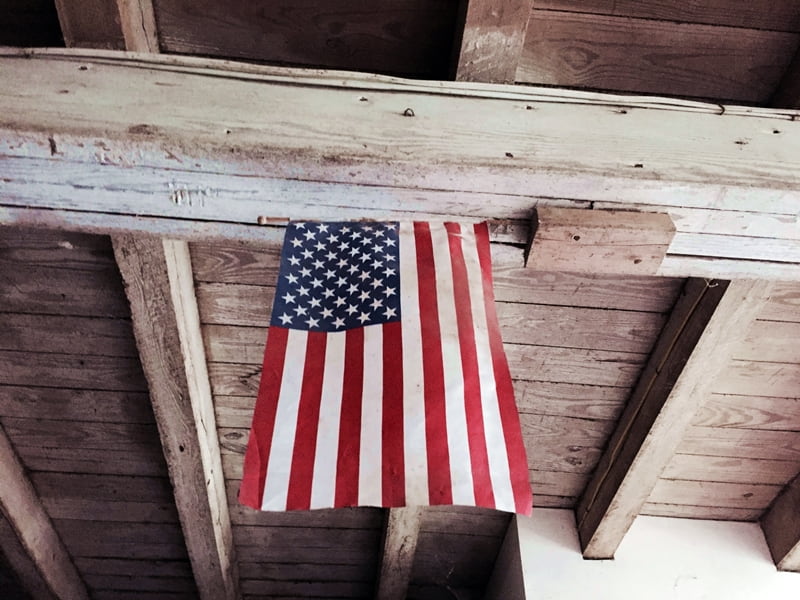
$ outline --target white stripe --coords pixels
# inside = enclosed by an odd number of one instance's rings
[[[481,391],[483,417],[490,475],[497,509],[510,512],[516,511],[513,489],[511,484],[509,462],[499,406],[488,332],[487,318],[482,283],[482,276],[474,231],[471,226],[462,226],[463,239],[462,246],[469,285]]]
[[[338,450],[344,370],[346,331],[327,333],[325,364],[321,393],[319,421],[317,435],[310,504],[310,508],[329,508],[334,506],[336,484]]]
[[[402,323],[404,448],[406,505],[426,505],[430,503],[428,487],[426,424],[426,417],[424,399],[423,365],[415,243],[413,223],[400,223],[399,237],[400,283],[401,318]]]
[[[382,395],[383,385],[383,325],[364,326],[364,370],[362,394],[361,431],[360,447],[358,504],[365,506],[382,506],[382,409],[383,399]]]
[[[436,277],[435,276],[445,389],[446,421],[451,477],[453,504],[474,505],[475,501],[465,402],[464,381],[460,348],[451,258],[449,247],[449,235],[443,224],[430,224]]]
[[[275,421],[275,425],[267,468],[262,505],[262,510],[286,510],[289,482],[297,424],[298,412],[307,342],[307,331],[289,330],[287,338],[284,367],[282,376]]]

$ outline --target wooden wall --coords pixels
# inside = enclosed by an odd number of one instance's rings
[[[731,520],[757,520],[779,492],[800,470],[800,321],[800,284],[778,284],[773,295],[749,330],[746,341],[735,352],[733,361],[714,383],[713,392],[699,412],[676,454],[669,463],[645,507],[645,514]]]
[[[167,594],[174,600],[197,597],[147,391],[131,329],[129,310],[108,237],[3,228],[0,232],[0,402],[0,420],[58,532],[95,600],[128,598],[140,591]]]
[[[733,2],[729,0],[707,0],[703,2],[611,0],[537,0],[532,11],[516,79],[520,82],[637,93],[694,97],[752,103],[767,102],[777,87],[800,41],[800,5],[793,0],[776,0],[769,2]]]

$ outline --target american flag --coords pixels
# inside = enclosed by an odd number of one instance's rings
[[[287,227],[258,396],[245,461],[239,502],[263,510],[296,510],[362,505],[387,507],[450,504],[481,506],[530,515],[531,501],[527,462],[509,373],[494,306],[487,224],[411,223],[296,222]]]

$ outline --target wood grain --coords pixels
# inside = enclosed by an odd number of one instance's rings
[[[180,528],[177,523],[156,523],[108,522],[91,520],[57,519],[53,523],[73,558],[97,557],[125,559],[174,560],[187,560],[187,555]]]
[[[5,268],[13,269],[24,266],[53,267],[61,269],[94,270],[104,271],[115,268],[110,240],[107,236],[65,231],[16,227],[4,227],[0,236],[0,261]]]
[[[761,509],[701,506],[692,506],[676,504],[660,504],[648,502],[644,504],[641,514],[651,516],[729,521],[757,521],[763,512]]]
[[[751,326],[745,341],[735,354],[735,358],[745,360],[792,363],[800,363],[800,323],[781,322],[757,320]]]
[[[81,3],[80,7],[67,0],[54,0],[65,43],[69,47],[96,48],[104,48],[121,50],[125,49],[124,39],[120,25],[116,2],[108,2],[101,0],[90,0]]]
[[[606,89],[633,92],[676,95],[758,103],[768,100],[788,65],[798,41],[798,34],[792,33],[742,29],[663,21],[633,20],[621,17],[533,10],[517,77],[518,82]]]
[[[124,450],[133,454],[155,444],[157,449],[158,433],[155,424],[114,423],[51,420],[44,418],[16,418],[4,417],[2,421],[7,433],[24,458],[26,453],[25,448],[29,447],[54,449],[59,451],[72,449],[93,450]]]
[[[726,25],[735,27],[800,32],[800,10],[794,0],[774,0],[767,5],[760,2],[740,2],[732,3],[726,0],[705,0],[701,2],[684,2],[680,0],[537,0],[536,7],[541,9],[600,14],[717,25]]]
[[[385,522],[382,534],[381,555],[377,577],[374,589],[376,597],[387,600],[402,600],[406,598],[412,572],[424,509],[418,506],[391,508],[385,512]]]
[[[455,16],[455,4],[441,0],[426,2],[419,0],[381,1],[366,5],[350,0],[324,6],[308,1],[264,5],[236,2],[223,7],[209,0],[190,2],[182,0],[156,2],[155,8],[163,49],[168,52],[227,57],[306,66],[413,75],[441,79],[446,76]]]
[[[793,481],[789,483],[763,516],[761,523],[771,554],[779,570],[800,572],[800,517],[798,517],[797,506],[800,501],[800,474]]]
[[[661,476],[667,479],[677,479],[701,481],[752,484],[766,484],[783,485],[789,482],[800,470],[800,460],[778,460],[722,457],[682,454],[674,454]]]
[[[699,410],[692,423],[693,425],[709,427],[723,427],[800,432],[800,397],[788,398],[778,398],[712,394]]]
[[[739,394],[755,396],[765,396],[787,398],[795,398],[800,387],[800,364],[744,361],[740,360],[732,360],[713,383],[713,392],[717,394]]]
[[[800,438],[796,432],[780,431],[770,431],[692,426],[687,431],[677,451],[681,453],[708,456],[796,461],[800,460]]]
[[[135,453],[129,449],[103,448],[79,448],[65,447],[17,446],[20,453],[24,455],[24,461],[27,468],[38,471],[143,476],[160,476],[167,477],[167,472],[160,446],[151,444],[138,446]]]
[[[758,319],[789,322],[800,322],[800,286],[796,283],[781,282],[774,285],[773,292],[761,311]]]
[[[93,390],[67,389],[9,386],[0,386],[0,418],[6,417],[28,418],[37,417],[54,420],[75,421],[148,424],[155,423],[149,405],[149,398],[146,392],[109,392]]]
[[[566,383],[533,381],[514,381],[514,389],[517,406],[519,413],[531,413],[544,415],[578,417],[601,420],[603,419],[616,420],[621,412],[630,392],[629,388]]]
[[[783,487],[779,485],[731,483],[673,480],[661,477],[653,489],[648,501],[659,504],[681,504],[691,506],[710,506],[728,508],[749,508],[763,510],[771,503]]]

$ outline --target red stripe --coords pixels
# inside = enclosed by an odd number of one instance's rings
[[[338,451],[336,485],[334,507],[356,506],[358,502],[361,421],[361,407],[363,384],[364,360],[364,328],[356,328],[346,332],[342,399]]]
[[[426,415],[425,420],[428,466],[429,500],[431,505],[452,504],[452,488],[446,424],[444,376],[443,369],[441,337],[438,312],[434,259],[429,224],[422,222],[414,222],[416,249],[417,272],[419,283],[419,303],[423,361],[423,379]]]
[[[486,222],[474,226],[483,282],[485,307],[495,380],[497,388],[500,415],[509,459],[509,467],[517,514],[530,515],[532,511],[532,499],[526,455],[521,433],[520,425],[509,368],[503,347],[499,324],[495,311],[488,230]]]
[[[288,330],[281,327],[274,326],[269,329],[262,368],[262,375],[244,463],[243,477],[239,493],[239,502],[252,508],[261,509],[269,454],[274,430],[277,407],[284,367]]]
[[[307,338],[304,371],[298,409],[298,413],[287,498],[287,510],[308,510],[310,506],[312,484],[324,370],[327,335],[322,332],[307,332]]]
[[[382,498],[383,506],[388,507],[405,506],[404,431],[403,392],[402,333],[400,321],[383,324],[383,389],[382,430]]]
[[[485,436],[480,379],[469,284],[461,241],[461,227],[455,223],[446,223],[452,268],[456,314],[464,385],[464,396],[469,446],[475,501],[476,505],[494,509],[495,504]]]

